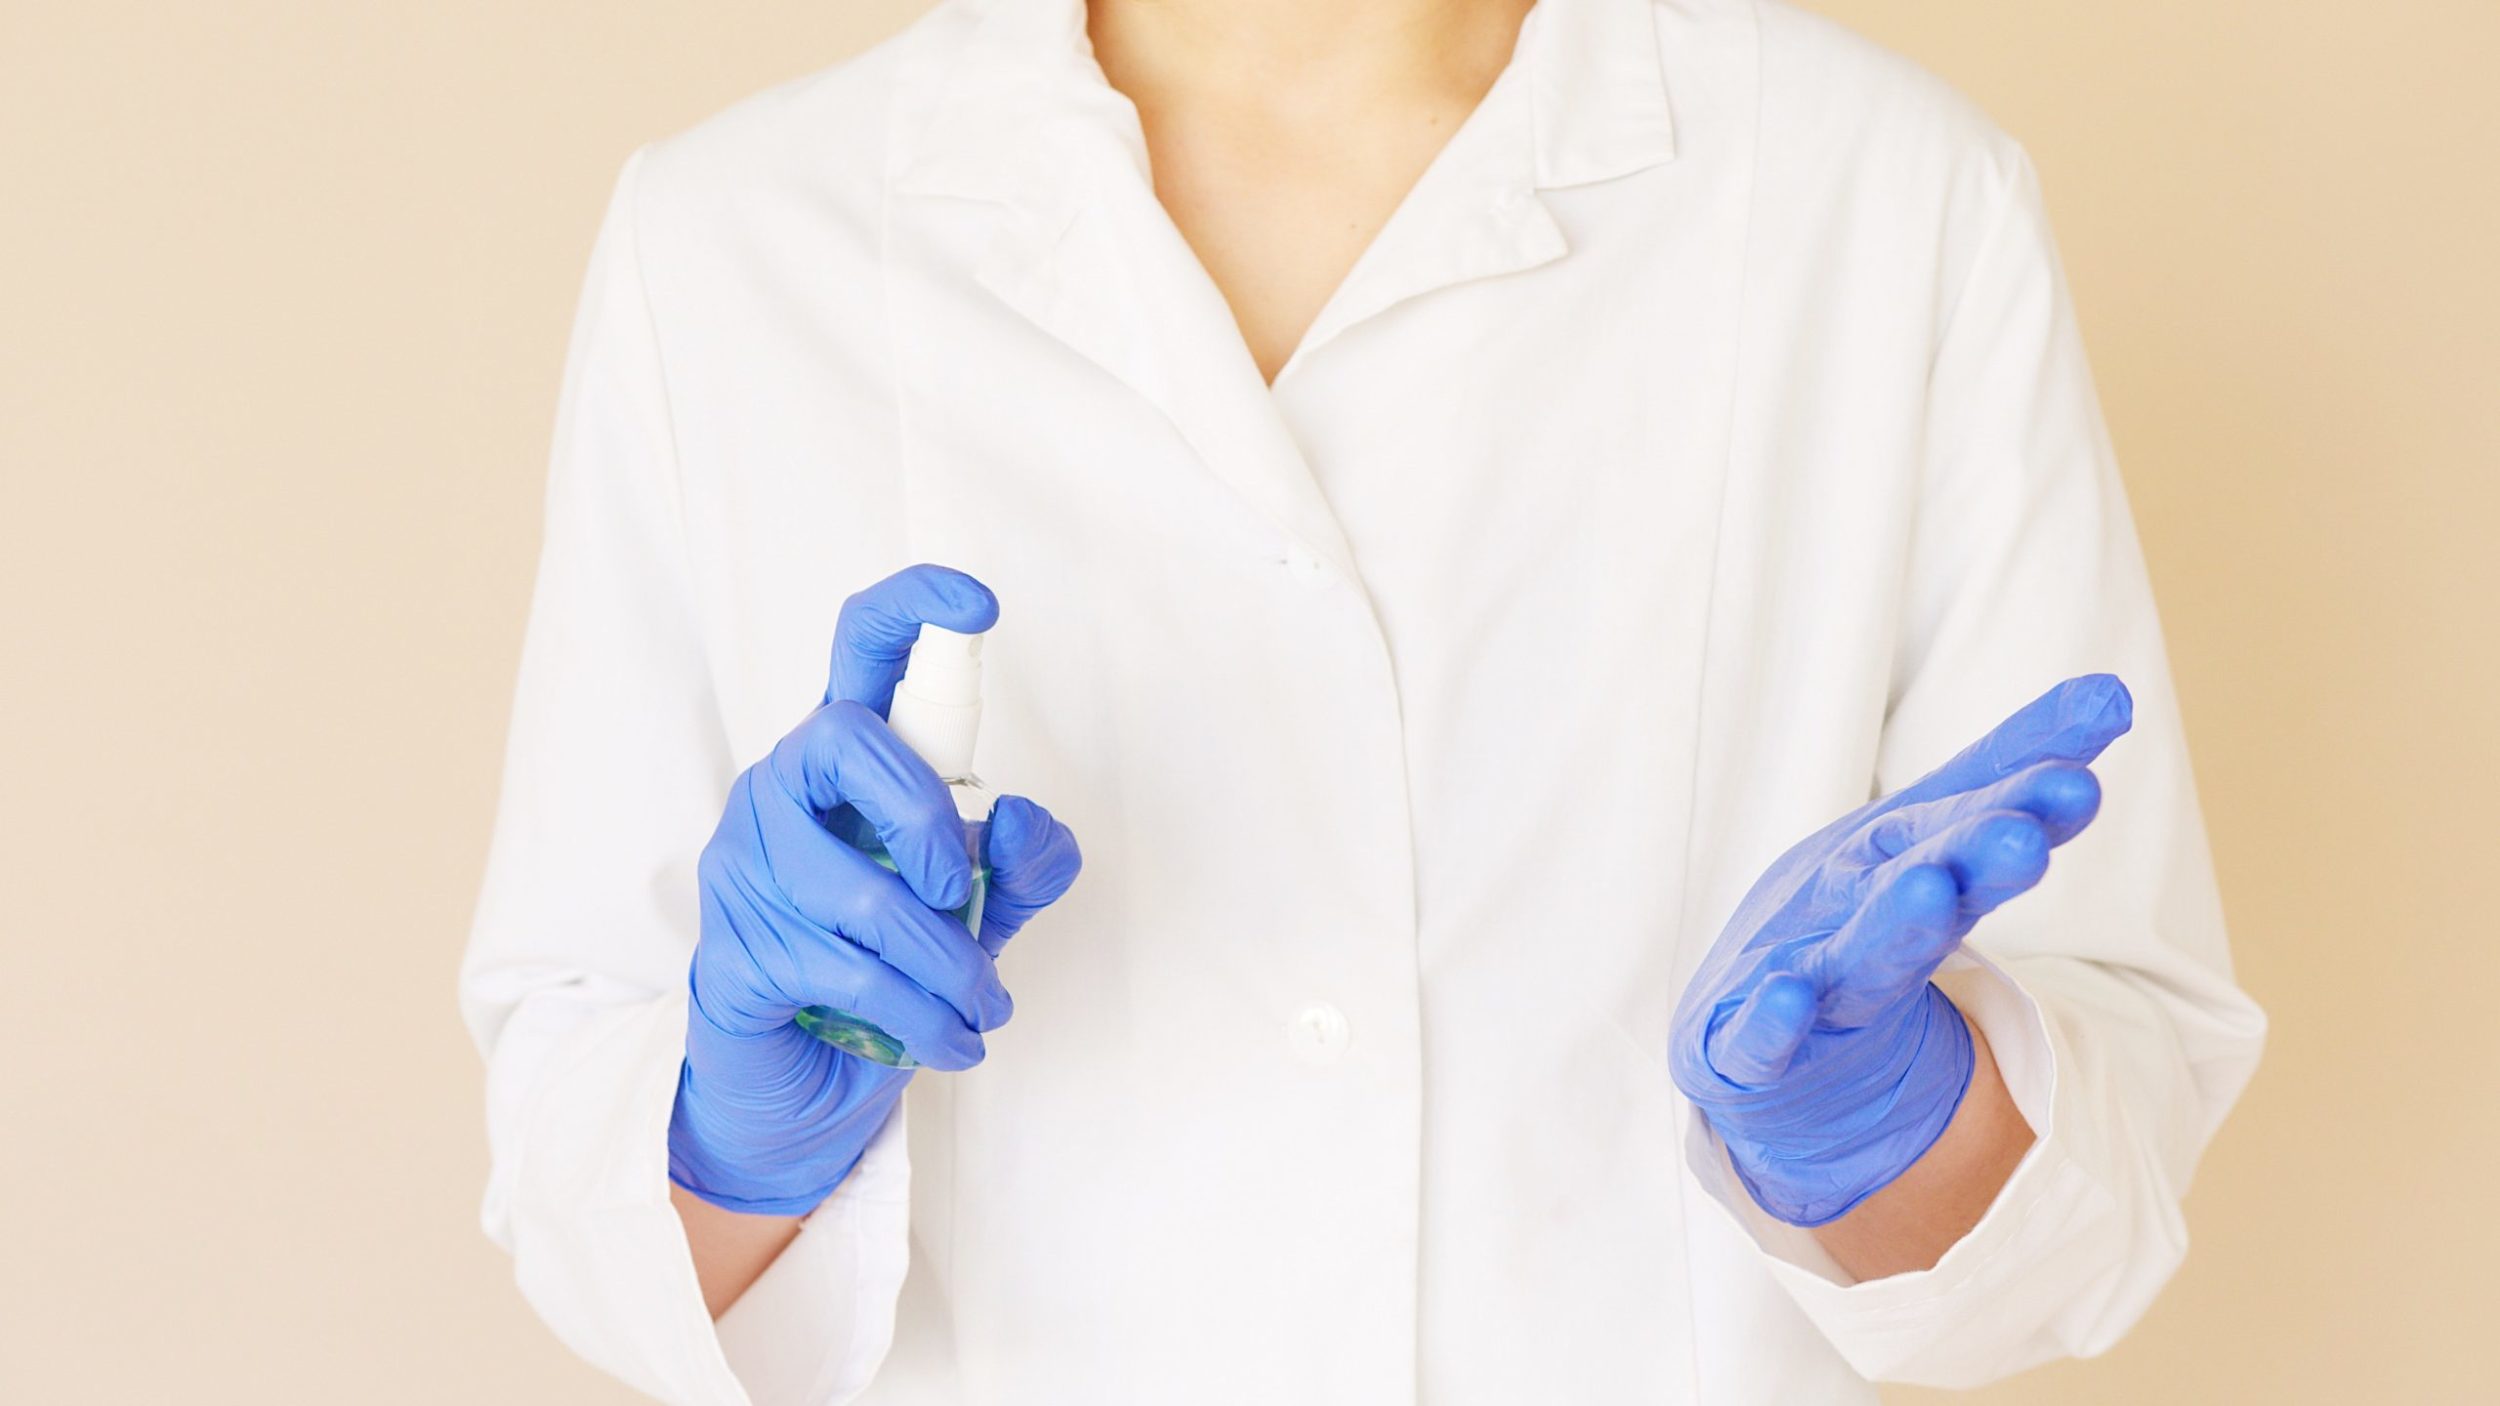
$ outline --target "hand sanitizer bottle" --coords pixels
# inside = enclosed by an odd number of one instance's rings
[[[986,859],[986,828],[996,797],[973,774],[971,764],[980,719],[981,635],[960,633],[924,622],[892,701],[887,722],[899,739],[933,767],[950,792],[963,825],[973,873],[969,899],[952,914],[978,937],[990,871]],[[825,1006],[811,1006],[798,1011],[794,1022],[814,1036],[849,1053],[888,1067],[909,1068],[918,1065],[899,1041],[869,1021]],[[828,829],[890,871],[896,867],[870,823],[847,803],[827,817]]]

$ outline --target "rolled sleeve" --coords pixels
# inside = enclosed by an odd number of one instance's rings
[[[841,1402],[864,1388],[890,1343],[906,1257],[909,1171],[901,1115],[891,1118],[853,1173],[718,1327],[708,1315],[666,1174],[666,1137],[684,1053],[687,965],[698,934],[696,862],[735,771],[697,615],[660,345],[644,290],[634,215],[637,160],[625,166],[593,256],[571,347],[548,483],[546,531],[520,668],[493,843],[462,974],[463,1013],[487,1063],[487,1122],[493,1158],[482,1218],[489,1236],[512,1251],[520,1290],[564,1343],[653,1397],[690,1406]]]
[[[906,1099],[896,1109],[832,1197],[809,1216],[797,1237],[715,1325],[723,1351],[756,1406],[838,1406],[863,1392],[891,1347],[898,1299],[908,1267],[909,1177]]]
[[[1694,1174],[1711,1199],[1759,1249],[1771,1274],[1855,1370],[1870,1379],[1948,1386],[1971,1386],[2055,1353],[2024,1350],[2044,1340],[2075,1351],[2095,1350],[2096,1326],[2114,1302],[2152,1296],[2185,1249],[2175,1215],[2145,1245],[2073,1143],[2095,1121],[2091,1111],[2071,1107],[2079,1094],[2060,1070],[2066,1062],[2056,1024],[2034,995],[1994,963],[1966,953],[1936,980],[1987,1039],[2008,1092],[2036,1139],[1980,1220],[1929,1269],[1868,1281],[1854,1280],[1826,1253],[1810,1231],[1775,1220],[1756,1206],[1736,1179],[1723,1145],[1696,1112],[1686,1145]]]

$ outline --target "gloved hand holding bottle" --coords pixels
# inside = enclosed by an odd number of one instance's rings
[[[1971,1082],[1975,1051],[1961,1012],[1928,978],[1982,917],[2041,880],[2052,849],[2082,832],[2099,809],[2100,787],[2088,764],[2132,724],[2132,699],[2116,677],[2094,674],[2060,684],[1920,781],[1842,817],[1783,854],[1745,897],[1683,994],[1672,1026],[1670,1063],[1674,1078],[1726,1144],[1736,1172],[1758,1204],[1783,1222],[1812,1227],[1836,1220],[1907,1170],[1944,1133]]]
[[[965,823],[939,774],[890,730],[885,718],[923,623],[968,634],[988,630],[999,610],[989,589],[962,573],[925,564],[901,571],[852,597],[839,614],[825,703],[738,778],[700,865],[701,933],[691,966],[686,1054],[668,1137],[670,1179],[703,1200],[734,1211],[801,1216],[816,1207],[850,1171],[901,1095],[913,1072],[851,1052],[795,1024],[802,1011],[839,1012],[882,1032],[918,1062],[940,1070],[965,1070],[984,1057],[983,1033],[1006,1022],[1012,1003],[993,962],[1007,938],[1072,885],[1081,863],[1073,834],[1040,806],[1014,795],[998,799],[987,826],[988,893],[975,934],[954,914],[973,897],[976,872]],[[892,867],[836,835],[833,822],[865,823]]]

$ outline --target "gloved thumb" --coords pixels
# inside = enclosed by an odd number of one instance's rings
[[[1766,975],[1742,1004],[1707,1037],[1706,1055],[1712,1068],[1727,1081],[1746,1088],[1761,1088],[1777,1083],[1814,1025],[1821,999],[1813,981],[1794,973],[1782,971]]]
[[[1073,832],[1045,809],[1025,797],[1009,795],[994,805],[989,824],[987,854],[991,875],[979,936],[980,945],[994,957],[1009,939],[1033,916],[1057,900],[1073,885],[1083,862]]]

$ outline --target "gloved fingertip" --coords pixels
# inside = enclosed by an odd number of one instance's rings
[[[1035,822],[1038,806],[1021,795],[1009,794],[999,798],[992,809],[989,821],[989,841],[993,855],[1004,853],[1011,855],[1024,847],[1030,840],[1038,827]]]
[[[996,595],[986,584],[965,571],[936,563],[919,563],[896,575],[907,578],[928,591],[932,617],[931,623],[964,633],[977,633],[993,628],[1001,610]]]
[[[2046,828],[2039,818],[2025,812],[2010,812],[1993,815],[1984,821],[1979,834],[1977,859],[1985,882],[2023,881],[2037,878],[2047,867],[2050,847]]]
[[[2069,813],[2097,805],[2101,794],[2101,786],[2096,773],[2086,764],[2057,764],[2046,768],[2035,780],[2035,792],[2057,810]]]
[[[988,851],[1001,885],[1038,905],[1054,901],[1073,881],[1083,862],[1072,832],[1037,803],[1022,797],[1005,797],[993,811]]]
[[[1918,930],[1938,929],[1950,922],[1959,898],[1960,886],[1952,872],[1942,865],[1921,864],[1904,871],[1894,882],[1891,896],[1895,913],[1903,927]]]
[[[949,865],[945,860],[932,856],[924,856],[903,870],[906,883],[915,897],[926,906],[948,912],[964,905],[970,898],[971,877],[967,869]]]
[[[2098,673],[2075,677],[2062,686],[2059,712],[2074,731],[2087,740],[2085,749],[2097,749],[2131,729],[2133,718],[2133,698],[2125,683],[2114,674]]]
[[[1754,998],[1754,1002],[1762,1012],[1774,1018],[1782,1028],[1802,1029],[1814,1014],[1819,994],[1816,984],[1803,974],[1782,971],[1773,973],[1765,979]]]
[[[969,572],[955,568],[939,566],[933,569],[947,573],[958,600],[973,612],[986,612],[988,623],[994,624],[1001,608],[998,596],[986,583]]]
[[[2102,798],[2102,788],[2096,775],[2087,766],[2055,766],[2034,779],[2031,799],[2027,807],[2048,826],[2052,843],[2062,843],[2085,828],[2097,814]]]
[[[984,1033],[1001,1027],[1013,1017],[1014,1001],[1012,995],[1003,985],[993,981],[984,993],[979,1028]]]
[[[934,1042],[926,1052],[915,1052],[915,1057],[926,1066],[945,1072],[960,1072],[976,1066],[985,1058],[986,1046],[979,1033],[965,1029],[959,1037],[953,1036]]]
[[[908,853],[894,853],[895,864],[912,891],[925,905],[942,910],[956,909],[969,901],[975,876],[970,857],[960,840],[952,843],[944,832],[934,836],[915,834],[908,837]]]
[[[1721,1029],[1710,1061],[1722,1076],[1739,1085],[1757,1087],[1774,1082],[1782,1075],[1814,1022],[1820,995],[1814,983],[1801,975],[1779,971],[1766,977]]]
[[[2103,692],[2102,720],[2110,729],[2113,735],[2120,734],[2131,728],[2133,720],[2133,699],[2131,691],[2119,676],[2109,673],[2090,676],[2098,682]]]

